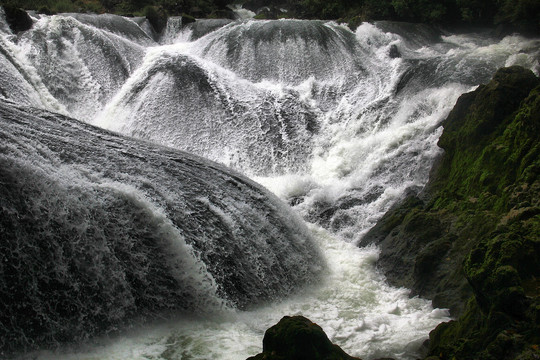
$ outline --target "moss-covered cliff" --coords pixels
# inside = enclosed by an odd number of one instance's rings
[[[435,306],[449,307],[459,320],[439,325],[430,335],[430,355],[443,359],[535,359],[539,357],[540,328],[540,164],[540,82],[531,71],[516,67],[499,69],[490,83],[462,96],[444,123],[444,131],[438,143],[445,153],[433,170],[428,186],[421,196],[411,195],[390,211],[364,239],[364,244],[375,242],[382,248],[379,264],[392,283],[412,288],[414,293],[433,298]]]

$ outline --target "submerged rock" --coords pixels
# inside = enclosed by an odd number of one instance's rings
[[[457,321],[442,324],[430,334],[429,354],[434,358],[515,359],[531,359],[540,354],[537,344],[540,340],[540,293],[537,279],[540,273],[540,81],[531,71],[518,67],[502,68],[495,74],[491,82],[470,93],[462,95],[444,123],[444,131],[438,144],[446,151],[434,168],[425,191],[419,196],[411,195],[388,212],[364,238],[362,244],[376,243],[382,248],[378,263],[392,284],[412,288],[414,294],[432,298],[436,307],[450,307],[454,316],[461,315]]]
[[[267,330],[264,336],[263,343],[263,352],[255,356],[247,360],[349,360],[359,359],[348,355],[338,346],[331,343],[327,336],[319,325],[302,316],[284,316],[278,323]]]

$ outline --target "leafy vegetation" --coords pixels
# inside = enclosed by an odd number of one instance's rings
[[[443,24],[497,25],[502,24],[510,24],[519,29],[526,31],[538,31],[540,27],[540,0],[356,0],[352,1],[340,0],[327,1],[323,0],[288,1],[289,7],[296,10],[300,17],[330,19],[341,19],[348,22],[355,19],[364,20],[391,20]],[[277,0],[276,5],[283,2]]]
[[[114,13],[121,15],[145,15],[150,11],[163,12],[169,15],[180,15],[183,13],[189,13],[198,17],[207,17],[217,10],[223,9],[227,4],[221,0],[114,0],[1,0],[0,5],[5,6],[5,5],[17,7],[27,10],[35,10],[41,13],[50,14],[66,12]]]
[[[123,15],[145,15],[149,6],[162,13],[170,15],[188,14],[195,17],[227,17],[231,15],[226,6],[233,2],[255,11],[265,7],[268,8],[258,13],[258,18],[272,18],[285,17],[331,19],[347,22],[353,26],[368,20],[391,20],[443,24],[495,25],[508,24],[519,30],[537,33],[540,29],[540,0],[352,0],[272,0],[268,1],[254,0],[85,0],[0,0],[0,5],[9,5],[43,13],[75,12],[112,13]],[[286,13],[279,12],[281,8],[287,9]],[[268,11],[270,7],[279,11]]]

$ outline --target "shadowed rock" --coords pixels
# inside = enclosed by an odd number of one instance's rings
[[[8,23],[12,31],[16,33],[22,31],[26,31],[32,27],[33,23],[29,15],[23,10],[19,8],[9,5],[3,5],[4,11],[6,16],[6,20]]]
[[[320,326],[312,322],[308,319],[302,316],[284,316],[278,323],[267,330],[263,340],[263,352],[253,357],[251,357],[247,360],[337,360],[349,360],[360,359],[347,355],[338,345],[332,344]]]

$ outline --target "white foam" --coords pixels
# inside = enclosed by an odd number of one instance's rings
[[[244,9],[241,4],[230,4],[232,5],[227,5],[230,7],[237,17],[239,19],[245,20],[253,18],[256,14],[252,11],[247,9]]]
[[[227,25],[191,43],[186,32],[168,40],[172,45],[149,48],[140,66],[92,121],[96,125],[192,151],[250,173],[260,172],[256,179],[283,199],[295,204],[294,210],[306,217],[320,220],[319,208],[325,204],[335,212],[325,225],[328,231],[312,224],[311,228],[327,258],[329,271],[323,282],[283,301],[242,312],[223,311],[220,315],[194,319],[186,318],[150,326],[110,341],[104,338],[96,347],[64,353],[64,359],[145,359],[150,358],[243,359],[260,351],[263,331],[285,315],[303,314],[321,325],[333,340],[353,355],[370,358],[387,356],[402,359],[416,358],[415,351],[437,324],[448,319],[448,311],[431,307],[429,301],[408,297],[408,290],[389,287],[374,267],[379,251],[375,248],[358,249],[354,244],[409,187],[421,188],[426,182],[433,159],[441,152],[435,144],[441,132],[440,125],[460,94],[490,77],[497,67],[520,64],[539,72],[538,41],[510,35],[501,41],[474,34],[445,36],[441,43],[419,48],[410,46],[398,35],[384,32],[372,24],[364,23],[353,34],[340,25],[285,20],[278,23],[250,21]],[[269,112],[281,126],[303,110],[313,116],[318,129],[296,139],[287,133],[280,133],[279,141],[290,141],[278,156],[256,157],[247,162],[256,150],[266,154],[273,150],[265,116]],[[194,87],[180,97],[169,87],[174,80],[167,71],[151,73],[169,61],[172,65],[193,64],[210,89],[202,95]],[[281,162],[294,145],[310,150],[285,167]],[[260,39],[257,30],[280,35],[276,23],[288,28],[290,34],[283,39],[276,36]],[[331,52],[307,35],[314,30],[325,33]],[[36,87],[47,100],[49,96],[34,68]],[[392,59],[389,55],[390,47],[396,45],[403,57]],[[163,233],[166,237],[179,235],[164,222]],[[262,158],[272,163],[262,169],[255,168]],[[173,132],[178,128],[194,130],[187,136]],[[216,207],[214,212],[227,222],[229,216]],[[56,354],[40,353],[38,359],[56,358]],[[284,115],[288,101],[298,105]],[[406,82],[409,70],[413,71],[411,86]],[[183,245],[177,251],[184,254],[190,253]],[[341,200],[355,200],[343,207]],[[202,106],[196,99],[208,100]]]
[[[352,355],[364,358],[391,357],[402,359],[415,359],[420,345],[427,338],[429,331],[442,321],[448,320],[448,310],[432,309],[429,301],[417,298],[409,298],[407,289],[388,287],[383,277],[375,271],[374,266],[379,251],[373,247],[361,249],[332,235],[322,228],[311,225],[311,229],[327,257],[329,270],[322,284],[304,290],[289,299],[245,312],[225,312],[212,318],[176,320],[152,326],[115,339],[112,343],[105,339],[94,348],[53,355],[63,360],[80,359],[163,359],[171,356],[177,358],[235,360],[244,359],[261,351],[264,331],[278,321],[284,315],[303,315],[320,325],[331,339]],[[36,357],[41,360],[53,359],[51,354],[43,353]]]
[[[21,35],[15,47],[24,57],[25,61],[33,71],[26,71],[38,80],[31,83],[40,85],[39,93],[46,97],[44,102],[49,110],[66,112],[71,116],[86,121],[91,120],[139,63],[144,51],[143,46],[151,43],[149,39],[141,44],[131,39],[82,22],[69,15],[42,16],[31,29]],[[133,27],[143,33],[137,25]],[[48,97],[54,98],[55,105]]]
[[[0,35],[0,46],[10,55],[14,68],[18,73],[12,75],[23,79],[21,83],[11,85],[20,89],[21,95],[17,94],[9,94],[13,96],[19,96],[22,98],[13,98],[12,100],[20,101],[24,103],[28,102],[33,106],[47,109],[64,114],[68,114],[67,109],[54,98],[49,91],[38,74],[35,67],[33,67],[27,56],[24,46],[19,46],[13,42],[14,39],[9,35]]]

